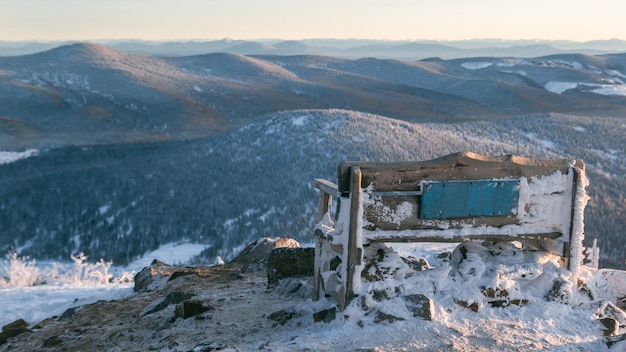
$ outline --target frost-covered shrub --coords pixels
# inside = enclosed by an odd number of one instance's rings
[[[0,268],[1,277],[0,278],[0,287],[4,287],[31,286],[40,283],[40,271],[36,266],[36,260],[29,260],[28,256],[18,257],[17,253],[13,252],[9,252],[6,256],[6,260],[2,264]]]
[[[112,265],[112,261],[106,262],[102,259],[98,262],[94,264],[86,263],[87,257],[82,251],[77,256],[71,255],[71,258],[74,262],[74,272],[72,276],[74,284],[93,283],[105,284],[110,282],[113,276],[113,275],[109,273],[109,269]]]
[[[61,263],[55,262],[44,268],[39,268],[35,260],[29,260],[29,257],[19,257],[16,252],[11,252],[6,255],[6,260],[0,266],[0,288],[29,286],[52,283],[76,285],[85,285],[117,283],[128,283],[133,282],[133,273],[125,272],[121,273],[119,277],[114,278],[110,270],[113,261],[105,261],[102,259],[95,263],[88,263],[86,254],[82,253],[70,256],[73,261],[73,265],[65,265]]]
[[[106,261],[101,258],[97,263],[89,263],[86,261],[88,257],[84,253],[80,252],[77,256],[71,255],[74,264],[72,272],[66,276],[70,281],[72,283],[77,285],[86,284],[98,284],[121,283],[131,283],[134,279],[133,273],[129,272],[122,272],[119,277],[114,277],[110,270],[113,263],[112,261]]]

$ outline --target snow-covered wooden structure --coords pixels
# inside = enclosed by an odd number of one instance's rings
[[[572,270],[574,281],[582,263],[583,213],[587,201],[585,167],[582,160],[561,159],[557,160],[533,159],[510,155],[493,157],[464,152],[429,161],[398,163],[360,162],[343,162],[338,169],[338,184],[315,178],[311,184],[320,190],[318,223],[315,229],[316,241],[313,300],[328,296],[334,298],[342,311],[355,296],[355,288],[360,280],[364,247],[376,242],[460,242],[468,240],[509,241],[531,241],[538,247],[562,256],[562,267]],[[338,200],[335,217],[331,215],[333,198]]]

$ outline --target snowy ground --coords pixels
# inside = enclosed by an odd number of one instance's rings
[[[31,323],[36,323],[50,316],[59,316],[67,309],[95,302],[99,300],[109,300],[125,298],[133,294],[133,282],[127,282],[107,284],[98,283],[91,280],[78,280],[47,277],[45,280],[50,282],[44,285],[24,286],[0,285],[0,296],[3,303],[0,307],[0,327],[21,318]],[[145,267],[149,266],[153,259],[157,258],[173,264],[184,264],[207,247],[201,244],[182,243],[184,244],[168,244],[132,262],[127,267],[111,267],[109,270],[115,279],[127,274],[133,275]],[[41,263],[36,265],[40,271],[55,265],[65,267],[67,276],[72,276],[73,264],[69,263]],[[19,275],[25,276],[27,269],[21,267]],[[3,268],[7,268],[9,264],[6,260]],[[3,270],[0,270],[1,278]],[[25,262],[31,263],[30,259]]]
[[[393,298],[368,311],[355,301],[333,321],[314,323],[312,314],[329,307],[329,301],[311,302],[311,278],[287,279],[273,289],[266,288],[266,276],[262,273],[239,274],[236,270],[217,267],[203,275],[187,275],[168,282],[157,282],[150,291],[134,293],[130,284],[69,286],[52,288],[47,285],[24,288],[6,288],[0,291],[3,303],[1,318],[20,315],[33,325],[46,315],[58,315],[71,306],[83,305],[71,318],[51,321],[33,333],[19,335],[0,347],[0,351],[20,351],[50,346],[52,350],[63,347],[68,350],[105,350],[210,351],[215,350],[238,351],[266,350],[271,351],[492,351],[626,351],[625,341],[608,347],[603,336],[603,326],[597,319],[604,301],[578,297],[573,305],[531,297],[528,304],[494,308],[481,303],[477,312],[453,303],[451,299],[453,284],[469,292],[474,288],[466,282],[461,285],[449,280],[449,269],[443,266],[414,274],[403,285],[436,282],[444,289],[433,295],[435,317],[430,321],[408,315],[401,300]],[[211,306],[210,310],[194,318],[174,319],[174,304],[158,312],[146,314],[149,307],[167,295],[176,292],[193,293],[194,299]],[[429,249],[422,246],[396,248],[399,255],[433,259],[435,254],[451,250],[449,245],[438,244]],[[399,319],[376,321],[375,311],[383,310]],[[177,255],[186,255],[194,250],[193,246],[180,247]],[[599,280],[587,280],[598,290],[608,284]]]

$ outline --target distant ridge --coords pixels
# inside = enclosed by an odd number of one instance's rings
[[[231,39],[219,39],[221,40],[162,41],[121,40],[98,42],[121,51],[163,56],[186,56],[219,52],[228,52],[249,55],[296,55],[311,54],[354,59],[369,57],[409,60],[418,60],[430,57],[440,57],[447,59],[491,56],[496,57],[531,57],[567,53],[578,53],[592,55],[621,52],[626,52],[626,41],[616,39],[581,42],[550,40],[503,40],[493,39],[450,41],[438,41],[426,40],[404,41],[356,39],[315,39],[293,40],[267,39],[254,41]],[[48,43],[26,42],[0,42],[0,56],[17,56],[45,50],[69,43],[65,42]]]
[[[0,136],[0,149],[99,144],[140,141],[177,140],[217,135],[280,111],[299,109],[343,109],[375,114],[412,122],[452,122],[501,118],[532,113],[558,113],[623,117],[626,112],[626,54],[597,55],[565,54],[531,58],[487,57],[444,60],[404,61],[374,58],[356,60],[316,55],[246,55],[226,52],[189,56],[165,57],[126,53],[94,43],[77,43],[30,55],[0,58],[0,115],[39,131],[28,140]],[[289,41],[266,44],[281,50],[305,50],[302,42]],[[418,44],[411,43],[395,46],[401,51]],[[223,45],[240,45],[239,41],[222,41]],[[5,123],[0,132],[10,135]]]

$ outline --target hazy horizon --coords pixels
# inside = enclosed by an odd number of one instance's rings
[[[293,39],[289,39],[277,37],[249,38],[226,37],[218,38],[183,38],[161,39],[146,39],[129,37],[127,38],[98,38],[76,39],[30,39],[10,40],[0,39],[0,43],[79,43],[83,42],[104,43],[129,42],[156,43],[181,42],[203,42],[226,41],[274,42],[289,41],[325,41],[350,42],[350,41],[367,43],[371,42],[390,43],[439,43],[443,44],[466,43],[500,43],[504,44],[511,43],[562,43],[581,44],[597,42],[621,41],[626,42],[626,39],[616,38],[603,38],[587,40],[553,39],[542,39],[522,38],[518,39],[492,38],[445,39],[386,39],[364,38],[344,38],[322,37],[312,37]]]
[[[383,3],[372,0],[335,2],[328,0],[293,2],[285,0],[271,0],[260,2],[233,0],[229,2],[190,0],[176,2],[165,0],[142,1],[115,0],[96,2],[88,2],[77,0],[32,0],[9,3],[0,14],[0,41],[78,41],[133,40],[163,41],[236,39],[241,40],[257,40],[269,38],[288,40],[321,39],[406,40],[413,41],[424,40],[447,41],[493,39],[512,40],[561,40],[579,42],[616,39],[626,40],[621,15],[626,12],[626,3],[616,0],[600,0],[592,3],[580,0],[573,0],[564,5],[554,2],[530,0],[518,5],[492,0],[469,2],[454,0],[438,2],[396,0]]]

